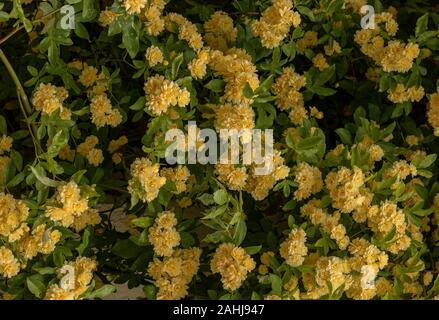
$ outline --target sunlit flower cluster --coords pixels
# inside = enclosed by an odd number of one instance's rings
[[[88,196],[84,195],[81,195],[81,190],[77,184],[73,181],[72,181],[64,185],[58,187],[55,199],[56,203],[47,207],[46,210],[46,214],[49,218],[65,227],[73,226],[78,231],[82,229],[87,225],[90,224],[94,225],[100,223],[100,218],[98,212],[88,206]]]
[[[272,87],[273,92],[277,95],[276,104],[280,110],[290,111],[289,115],[291,120],[294,124],[302,124],[303,119],[307,117],[307,112],[304,105],[304,99],[302,93],[298,91],[305,86],[306,82],[305,77],[295,72],[294,68],[290,67],[287,67],[283,69],[282,75],[277,78]]]
[[[109,144],[107,149],[110,154],[112,154],[112,161],[116,164],[118,164],[122,162],[122,154],[120,151],[121,148],[128,143],[128,139],[126,136],[122,136],[115,140],[111,140]]]
[[[190,100],[190,93],[185,88],[181,89],[175,82],[166,79],[160,75],[156,75],[151,77],[150,77],[144,86],[144,90],[147,98],[146,106],[154,115],[159,115],[167,111],[169,107],[178,105],[179,107],[183,107],[189,104]]]
[[[427,113],[428,121],[433,128],[434,130],[434,134],[439,137],[439,87],[437,91],[437,92],[432,95],[430,99],[429,108]]]
[[[247,254],[243,248],[234,245],[230,243],[223,243],[217,248],[211,261],[211,269],[213,273],[220,273],[223,286],[226,290],[233,291],[240,287],[247,276],[247,274],[255,268],[255,261]]]
[[[389,40],[386,46],[384,38],[380,35],[380,31],[384,30],[391,36],[395,36],[398,29],[398,25],[391,14],[387,12],[383,12],[376,15],[375,18],[376,28],[372,29],[363,29],[356,32],[355,40],[360,46],[363,53],[373,59],[377,65],[381,66],[385,72],[395,72],[406,73],[412,68],[414,60],[419,56],[420,52],[418,44],[412,43],[405,44],[398,40]],[[384,28],[378,26],[383,23],[385,23]]]
[[[280,255],[284,258],[288,265],[295,267],[300,266],[303,262],[308,252],[306,245],[306,232],[302,229],[292,229],[288,237],[285,241],[281,243],[280,248]]]
[[[149,0],[124,0],[124,6],[127,12],[131,14],[136,13],[140,13],[142,8],[144,8],[148,1]]]
[[[301,200],[306,199],[312,195],[321,191],[323,187],[323,183],[322,176],[320,170],[316,167],[311,166],[307,163],[303,162],[297,165],[294,170],[295,176],[295,181],[298,185],[298,189],[294,192],[294,196],[296,200]]]
[[[48,289],[45,296],[45,300],[75,300],[80,298],[87,290],[93,278],[93,272],[97,266],[96,262],[94,259],[83,257],[78,257],[75,261],[67,263],[58,270],[58,276],[60,279],[59,284],[52,284]]]
[[[402,103],[407,101],[414,102],[418,102],[423,98],[425,94],[423,86],[406,88],[403,84],[398,84],[395,89],[396,90],[391,90],[389,89],[388,93],[388,98],[391,102],[396,103]]]
[[[0,235],[4,237],[8,237],[10,241],[14,241],[20,238],[23,232],[23,229],[27,227],[26,221],[29,213],[29,209],[22,200],[16,200],[11,194],[0,193]]]
[[[91,120],[98,128],[108,125],[115,127],[119,125],[122,121],[122,117],[120,113],[117,109],[113,108],[110,100],[105,94],[101,94],[93,97],[90,104]]]
[[[64,100],[68,98],[68,91],[63,87],[59,87],[55,86],[50,83],[40,83],[33,95],[32,102],[36,109],[50,115],[57,110],[59,110],[61,118],[65,119],[69,119],[71,115],[70,110],[64,107],[63,104]]]
[[[261,200],[265,199],[268,195],[270,191],[275,185],[279,181],[284,179],[289,175],[290,168],[284,164],[284,159],[281,155],[279,151],[274,150],[272,157],[272,170],[270,174],[257,174],[256,171],[259,167],[259,169],[264,165],[257,165],[253,164],[250,168],[247,183],[245,190],[250,193],[255,200]]]
[[[198,270],[200,262],[201,249],[197,247],[186,249],[178,249],[174,250],[171,256],[165,257],[161,260],[159,258],[155,258],[148,266],[148,272],[155,281],[155,283],[158,288],[157,299],[162,300],[175,300],[184,298],[188,292],[188,285],[196,274]]]
[[[209,63],[210,59],[209,49],[204,48],[198,52],[197,57],[192,60],[188,65],[188,68],[191,73],[192,77],[196,79],[201,79],[206,75],[207,69],[207,64]]]
[[[0,248],[0,275],[1,275],[7,278],[10,278],[16,275],[17,275],[20,270],[20,264],[16,258],[14,257],[13,252],[9,249],[3,246],[1,247]]]
[[[0,117],[0,299],[67,300],[103,298],[121,283],[140,289],[143,299],[287,299],[369,300],[376,299],[439,299],[438,283],[439,199],[437,140],[439,136],[438,20],[422,0],[415,7],[398,0],[394,7],[368,0],[318,1],[271,0],[261,1],[143,0],[87,1],[72,32],[53,27],[62,25],[62,15],[46,6],[35,11],[35,0],[20,0],[0,8],[5,33],[0,53],[6,81],[0,83],[1,112]],[[40,23],[23,37],[16,31]]]
[[[210,50],[210,56],[209,67],[213,70],[215,74],[221,76],[226,82],[224,90],[224,94],[223,99],[237,104],[248,103],[250,98],[246,98],[243,91],[247,83],[252,90],[256,90],[259,85],[259,79],[256,72],[256,68],[246,55],[241,54],[244,52],[231,51],[226,54],[218,50]]]
[[[172,181],[175,185],[176,189],[176,193],[178,194],[186,191],[188,187],[186,183],[190,176],[190,172],[186,166],[178,165],[180,166],[178,166],[174,168],[164,168],[160,171],[160,175],[166,178],[167,181]]]
[[[85,141],[78,145],[77,150],[78,153],[87,159],[90,164],[94,166],[98,166],[102,163],[104,159],[102,150],[96,147],[99,141],[97,137],[93,135],[86,137]]]
[[[167,31],[178,32],[179,39],[186,41],[191,48],[196,51],[200,50],[203,46],[203,42],[202,37],[198,32],[196,26],[180,14],[173,13],[169,13],[169,14],[165,16],[165,24]],[[179,30],[174,30],[174,25],[172,24],[176,24]]]
[[[139,158],[134,161],[131,165],[131,171],[132,179],[129,180],[128,185],[128,190],[132,195],[136,196],[140,199],[145,202],[149,202],[155,199],[158,195],[160,189],[166,182],[166,178],[159,175],[160,165],[158,164],[153,164],[149,159],[145,158]]]
[[[235,43],[237,36],[237,30],[233,24],[233,20],[224,12],[220,11],[216,11],[210,18],[209,20],[204,23],[204,39],[209,47],[215,50],[219,50],[225,52],[230,46],[230,45]]]
[[[272,6],[271,6],[264,11],[260,20],[256,21],[252,24],[252,29],[255,35],[261,38],[262,45],[267,48],[276,48],[280,43],[288,34],[291,27],[298,27],[301,21],[301,18],[299,14],[293,10],[293,4],[291,0],[273,0]]]
[[[153,67],[158,64],[163,62],[163,54],[159,47],[153,45],[147,48],[145,56],[150,66]]]
[[[300,209],[302,216],[309,218],[311,223],[318,226],[321,226],[324,231],[329,235],[331,239],[335,240],[340,249],[345,250],[350,242],[349,238],[346,234],[346,229],[344,225],[340,221],[341,214],[338,210],[332,214],[328,214],[325,210],[320,207],[322,201],[314,199],[303,205]]]

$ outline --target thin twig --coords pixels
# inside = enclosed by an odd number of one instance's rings
[[[35,139],[37,130],[34,124],[30,124],[28,120],[28,114],[32,113],[32,108],[30,104],[29,100],[19,79],[15,71],[4,53],[2,49],[0,49],[0,59],[3,63],[16,86],[17,94],[18,99],[21,110],[25,118],[36,149],[36,154],[37,158],[41,148],[36,138]]]
[[[35,149],[35,153],[36,157],[38,160],[39,162],[39,155],[41,148],[41,147],[38,140],[34,134],[34,130],[36,133],[36,129],[34,125],[35,124],[30,124],[28,119],[26,111],[24,109],[20,94],[19,93],[17,88],[17,95],[20,108],[25,118],[25,121],[28,127],[33,143]]]
[[[17,26],[13,31],[6,36],[4,38],[0,39],[0,45],[1,45],[5,42],[16,33],[24,28],[24,27],[22,24],[21,26]]]
[[[138,69],[138,68],[126,61],[122,59],[110,59],[107,61],[118,62],[122,62],[126,64],[134,69]]]
[[[127,190],[120,188],[105,184],[98,183],[98,185],[99,187],[112,190],[117,191],[119,192],[128,194],[129,192]]]
[[[20,25],[22,26],[17,26],[13,31],[0,40],[0,45],[1,45],[8,40],[8,39],[21,30],[24,29],[24,25]],[[47,18],[52,15],[58,12],[62,8],[59,8],[42,17],[39,19],[32,21],[32,24],[36,24],[42,22]]]

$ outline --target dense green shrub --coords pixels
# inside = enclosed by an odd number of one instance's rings
[[[439,296],[439,191],[437,154],[439,150],[439,6],[432,1],[302,0],[183,1],[145,0],[1,0],[0,9],[0,291],[5,299],[87,299],[104,297],[116,290],[114,284],[127,282],[130,288],[142,286],[146,299],[430,299]],[[171,129],[181,129],[189,146],[192,136],[209,128],[218,133],[223,129],[244,130],[240,142],[247,142],[252,129],[271,130],[274,138],[273,171],[258,176],[258,163],[218,164],[168,164],[165,150],[176,145],[165,136]],[[200,137],[195,146],[204,145]]]

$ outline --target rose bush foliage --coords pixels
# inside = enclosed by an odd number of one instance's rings
[[[439,6],[432,1],[302,0],[183,1],[145,0],[5,0],[0,3],[0,291],[4,299],[89,299],[106,297],[115,290],[114,284],[127,282],[129,288],[142,286],[146,299],[431,299],[439,296],[439,191],[437,154],[439,150]],[[198,129],[274,129],[273,172],[262,176],[255,174],[256,164],[203,164],[171,165],[166,162],[165,149],[172,143],[164,139],[168,129],[179,128],[188,135],[188,121],[196,121]],[[375,11],[373,28],[364,28],[365,5],[371,5]]]

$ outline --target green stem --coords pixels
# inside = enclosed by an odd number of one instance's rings
[[[17,91],[17,95],[19,103],[27,124],[29,128],[36,150],[36,156],[38,157],[39,151],[40,153],[41,148],[36,138],[36,134],[37,130],[35,125],[29,123],[28,118],[28,114],[32,113],[32,108],[30,104],[29,100],[19,79],[15,71],[2,49],[0,49],[0,59],[3,63],[16,86]]]
[[[120,188],[109,185],[103,184],[98,183],[97,185],[102,188],[107,189],[108,189],[120,192],[122,193],[129,194],[129,192],[125,189]]]
[[[2,49],[0,49],[0,58],[5,66],[7,70],[14,82],[16,86],[21,99],[27,112],[29,113],[33,112],[28,98],[21,83],[16,74],[15,71],[7,58],[4,53]]]
[[[35,135],[36,131],[36,128],[34,124],[30,124],[29,120],[28,120],[26,111],[24,109],[22,101],[17,88],[17,95],[20,108],[25,118],[25,120],[33,142],[35,150],[35,154],[38,161],[39,161],[39,156],[41,148],[40,144]]]
[[[21,30],[24,29],[24,26],[19,26],[17,27],[10,33],[6,36],[4,38],[0,39],[0,45],[4,43],[5,42],[16,33]]]
[[[13,31],[6,36],[4,38],[0,39],[0,46],[16,33],[24,29],[25,28],[24,25],[20,25],[22,26],[17,26]],[[35,20],[32,21],[32,25],[37,24],[42,22],[47,18],[61,10],[61,8],[59,8],[55,10],[44,16],[39,19]]]

